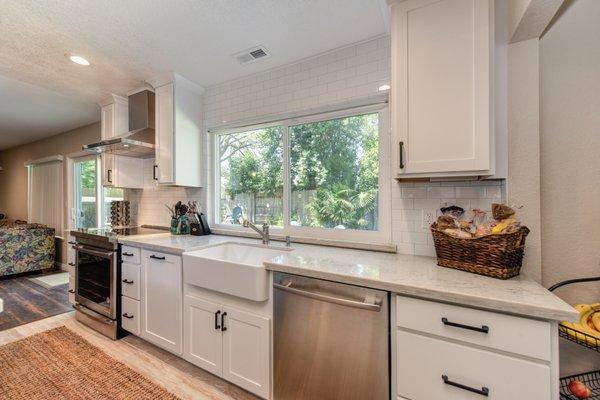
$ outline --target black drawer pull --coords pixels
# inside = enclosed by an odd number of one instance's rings
[[[132,315],[127,314],[129,313],[125,313],[123,314],[122,315],[122,316],[128,319],[132,319],[135,317]]]
[[[165,256],[159,257],[161,256],[151,255],[150,254],[150,258],[158,260],[165,260],[166,258]]]
[[[489,396],[489,390],[487,387],[483,387],[479,389],[474,388],[454,382],[450,381],[447,375],[442,375],[442,378],[445,384],[465,390],[474,393],[487,397]]]
[[[68,265],[74,267],[75,267],[75,263],[69,262]]]
[[[480,327],[476,327],[462,324],[451,322],[445,317],[444,316],[441,320],[444,325],[449,326],[455,327],[463,329],[470,330],[487,334],[489,333],[489,327],[485,325],[484,325]]]
[[[126,279],[123,279],[122,282],[128,284],[133,284],[134,282],[134,281]]]
[[[75,290],[71,289],[67,291],[70,293],[73,294],[75,293]]]
[[[221,311],[220,310],[215,313],[215,329],[217,330],[221,329],[221,326],[219,324],[219,317],[221,313]]]
[[[66,242],[70,245],[75,245],[76,243],[77,242],[70,241]]]
[[[134,255],[133,253],[129,253],[123,252],[122,255],[125,256],[129,257],[133,257]]]
[[[225,317],[227,316],[227,312],[223,312],[221,316],[221,331],[223,332],[227,330],[226,326],[225,325]]]

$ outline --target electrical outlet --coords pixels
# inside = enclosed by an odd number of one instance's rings
[[[426,209],[422,210],[422,228],[427,229],[435,222],[437,218],[437,214],[436,210],[424,210]]]

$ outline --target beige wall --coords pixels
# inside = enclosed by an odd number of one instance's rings
[[[519,219],[530,228],[522,273],[541,283],[542,275],[540,189],[539,132],[539,69],[538,50],[539,42],[537,38],[509,45],[508,56],[508,108],[509,150],[507,190],[507,203],[522,207],[518,212]]]
[[[587,276],[600,276],[600,1],[596,0],[572,0],[540,41],[540,121],[541,125],[540,144],[541,183],[543,283],[547,286],[562,280]],[[596,283],[562,290],[558,293],[570,303],[600,301],[600,284]]]
[[[36,159],[59,154],[63,156],[81,151],[83,145],[100,140],[100,123],[95,123],[47,138],[0,152],[0,166],[4,167],[0,174],[0,212],[6,213],[10,219],[27,219],[27,204],[28,200],[27,173],[24,163],[28,160]],[[59,254],[57,258],[64,261],[63,245],[58,245]],[[63,212],[65,220],[65,228],[68,216],[66,206]],[[66,190],[67,175],[63,179]],[[67,197],[66,192],[64,198],[66,203]],[[64,165],[66,175],[66,159]],[[57,235],[62,234],[57,231]]]

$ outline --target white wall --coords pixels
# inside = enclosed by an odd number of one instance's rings
[[[541,129],[540,142],[543,282],[546,286],[565,279],[600,275],[600,52],[600,0],[576,0],[569,3],[563,13],[540,41],[540,103]],[[600,301],[600,284],[590,284],[560,291],[561,296],[571,303]]]

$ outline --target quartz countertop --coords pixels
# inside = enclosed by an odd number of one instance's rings
[[[499,312],[552,321],[577,321],[580,315],[575,309],[534,281],[524,276],[520,276],[507,280],[500,280],[436,266],[436,258],[356,250],[292,243],[292,252],[285,252],[271,260],[265,260],[265,265],[268,270],[293,274],[379,289],[405,295],[469,306]],[[260,242],[255,239],[218,235],[198,236],[177,236],[167,233],[141,236],[132,236],[119,238],[119,242],[126,245],[140,246],[151,250],[177,254],[209,247],[229,242],[255,244]],[[275,241],[272,247],[283,246]]]

